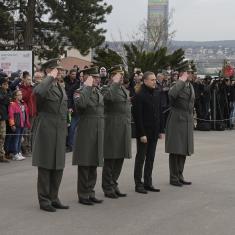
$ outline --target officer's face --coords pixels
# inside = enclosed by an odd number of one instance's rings
[[[63,79],[64,70],[60,69],[56,69],[58,70],[58,73],[56,79],[60,81],[61,80]]]
[[[98,87],[100,84],[101,79],[100,78],[99,76],[93,76],[93,85],[94,87]]]
[[[192,81],[193,79],[193,73],[191,72],[187,72],[188,77],[188,81]]]
[[[144,84],[148,87],[153,89],[156,88],[156,82],[157,80],[155,75],[153,74],[149,75],[144,81]]]

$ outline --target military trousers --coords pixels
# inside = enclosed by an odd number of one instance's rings
[[[89,199],[89,197],[95,197],[95,191],[94,189],[96,184],[97,178],[97,166],[78,166],[78,174],[77,185],[77,189],[78,197],[81,198],[85,199]]]
[[[105,194],[106,193],[111,193],[120,192],[118,186],[118,179],[121,173],[122,167],[124,162],[124,158],[119,158],[121,159],[104,159],[104,164],[102,174],[102,188]]]
[[[38,176],[37,187],[39,204],[42,206],[52,205],[50,204],[53,202],[60,202],[58,196],[59,189],[61,182],[63,174],[63,170],[49,170],[44,168],[38,167]]]
[[[134,174],[134,178],[136,187],[151,186],[152,186],[152,173],[155,156],[156,148],[157,144],[157,140],[149,140],[148,143],[142,143],[139,138],[138,140],[137,138],[137,152],[135,160]],[[142,182],[143,170],[143,166],[144,168],[144,186]]]
[[[184,180],[183,174],[184,168],[186,157],[185,155],[174,154],[170,153],[172,154],[169,154],[169,162],[170,178],[170,182],[178,182]]]

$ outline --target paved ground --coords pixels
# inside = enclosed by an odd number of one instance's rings
[[[90,207],[83,206],[77,203],[76,186],[76,167],[71,166],[71,155],[67,156],[67,162],[60,194],[62,201],[69,204],[71,209],[67,211],[60,211],[56,213],[47,213],[39,210],[36,195],[36,168],[31,167],[31,159],[21,162],[14,162],[0,165],[0,235],[50,235],[69,235],[73,234],[86,235],[180,235],[233,235],[235,231],[235,140],[235,131],[227,131],[223,132],[195,132],[195,144],[196,154],[187,161],[185,173],[186,178],[193,181],[193,185],[180,188],[171,187],[168,183],[168,158],[164,151],[164,141],[159,142],[156,158],[154,176],[154,183],[161,188],[161,193],[150,193],[146,196],[134,193],[133,176],[133,169],[134,159],[126,160],[120,180],[120,187],[122,191],[128,193],[128,197],[116,200],[106,199],[103,204]],[[100,169],[97,186],[97,196],[103,198],[100,183]],[[133,157],[135,154],[135,145],[133,141]]]

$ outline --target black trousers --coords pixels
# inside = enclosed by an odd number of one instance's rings
[[[78,197],[80,198],[87,199],[90,197],[95,197],[95,193],[94,189],[96,184],[97,178],[97,166],[78,166],[78,174],[77,185],[77,189]]]
[[[157,140],[150,141],[149,140],[147,144],[142,143],[138,138],[137,141],[137,152],[135,160],[134,174],[134,178],[136,187],[143,187],[142,179],[143,171],[143,165],[144,167],[144,185],[148,186],[152,186],[152,175],[153,165],[155,157],[156,148],[157,144]]]
[[[122,167],[124,162],[124,158],[119,158],[121,159],[104,159],[104,164],[102,174],[102,186],[104,193],[107,193],[120,192],[118,186],[118,179],[121,173]]]
[[[63,170],[49,170],[44,168],[38,167],[38,176],[37,187],[39,204],[42,206],[51,205],[52,202],[60,202],[58,196],[59,189],[61,182],[63,174]]]
[[[184,168],[186,157],[185,155],[171,154],[169,154],[169,162],[170,178],[170,182],[179,182],[180,180],[184,180],[183,174]]]

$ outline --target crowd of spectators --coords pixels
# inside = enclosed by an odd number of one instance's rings
[[[33,78],[27,70],[22,73],[19,71],[12,73],[10,77],[6,75],[3,71],[0,71],[0,162],[8,162],[11,160],[22,160],[31,155],[32,130],[34,120],[37,114],[36,105],[36,100],[33,91],[34,87],[41,82],[44,77],[44,72],[35,72]],[[233,129],[235,121],[235,78],[211,77],[199,78],[195,72],[193,82],[195,93],[195,129],[202,130],[218,130]],[[68,122],[67,151],[70,152],[73,148],[74,133],[79,121],[79,117],[74,108],[73,93],[83,85],[83,73],[76,65],[74,68],[64,73],[64,79],[60,82],[64,85],[68,100]],[[162,98],[162,108],[166,122],[169,108],[168,92],[173,82],[177,80],[179,76],[178,71],[164,71],[157,74],[157,87],[161,90]],[[136,69],[131,77],[124,79],[124,85],[129,90],[131,99],[134,97],[141,87],[143,74],[140,69]],[[108,84],[108,73],[105,67],[100,68],[101,86]]]

